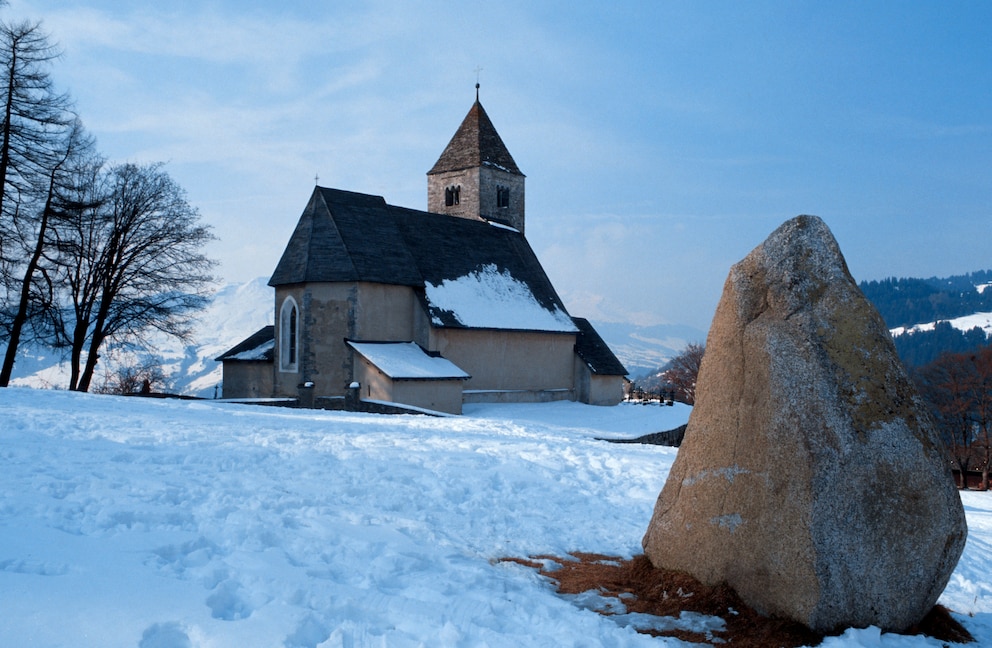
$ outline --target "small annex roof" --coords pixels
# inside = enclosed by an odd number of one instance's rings
[[[587,365],[594,375],[602,375],[625,376],[628,372],[624,366],[587,319],[576,317],[571,318],[578,328],[579,332],[576,339],[575,349],[576,353]]]
[[[470,110],[435,164],[427,174],[430,175],[482,166],[491,166],[518,175],[523,176],[484,109],[477,98]]]
[[[312,282],[367,282],[414,287],[435,327],[507,329],[573,333],[577,330],[526,238],[519,231],[477,220],[459,218],[389,205],[380,197],[317,186],[268,284],[274,286]],[[490,303],[487,317],[479,318],[486,300]],[[493,313],[492,303],[501,305],[500,313]]]
[[[348,340],[347,344],[388,377],[394,380],[422,380],[467,379],[472,377],[449,360],[437,355],[430,354],[414,342],[360,342]]]
[[[274,358],[274,325],[267,325],[215,359],[215,361],[231,361],[272,362]]]

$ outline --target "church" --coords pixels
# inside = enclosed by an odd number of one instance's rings
[[[463,403],[574,400],[597,405],[616,405],[622,398],[626,370],[588,321],[570,316],[525,237],[524,177],[479,101],[477,85],[476,100],[428,175],[427,212],[387,204],[382,197],[316,186],[268,283],[275,289],[275,325],[265,327],[217,358],[223,365],[223,398],[294,398],[301,406],[372,411],[427,411],[460,414]]]

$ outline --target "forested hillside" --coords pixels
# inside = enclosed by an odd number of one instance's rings
[[[992,270],[985,270],[964,275],[942,278],[919,279],[915,278],[890,278],[879,281],[861,282],[860,287],[864,293],[880,312],[890,329],[956,318],[978,312],[992,312],[992,290],[983,289],[992,282]]]
[[[945,352],[967,352],[988,343],[987,331],[977,322],[971,323],[968,317],[978,313],[992,313],[992,290],[985,289],[992,283],[992,270],[983,270],[964,275],[942,278],[932,277],[928,279],[908,278],[890,278],[879,281],[860,282],[861,289],[882,315],[889,329],[905,329],[894,336],[895,345],[902,360],[909,366],[919,366],[929,363]]]

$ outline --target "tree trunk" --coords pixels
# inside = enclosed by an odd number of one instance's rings
[[[11,50],[11,58],[8,68],[8,74],[2,133],[0,140],[0,210],[6,196],[7,175],[10,161],[11,118],[14,98],[15,76],[18,50],[15,45]]]
[[[70,354],[70,377],[68,389],[71,391],[77,391],[78,384],[80,377],[80,365],[86,338],[86,325],[80,323],[86,321],[78,317],[73,330],[73,339]]]
[[[7,387],[11,377],[23,328],[28,318],[28,308],[30,300],[30,293],[35,271],[37,270],[44,248],[44,244],[54,192],[56,168],[50,175],[48,195],[38,228],[37,240],[31,257],[25,270],[21,283],[21,288],[17,311],[12,322],[9,340],[0,374],[0,387]]]
[[[103,319],[99,319],[93,330],[89,348],[87,352],[86,362],[81,374],[76,391],[88,392],[99,358],[99,351],[104,339],[103,328],[104,330],[104,323]]]

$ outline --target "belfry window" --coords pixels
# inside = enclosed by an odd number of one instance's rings
[[[294,372],[298,371],[298,339],[299,329],[298,322],[299,318],[297,305],[293,297],[286,297],[280,310],[279,331],[279,367],[281,371]]]
[[[445,206],[451,206],[458,205],[460,202],[460,186],[457,185],[445,188]]]
[[[509,207],[510,188],[502,186],[497,186],[497,208],[505,208]]]

